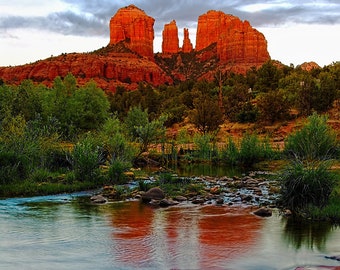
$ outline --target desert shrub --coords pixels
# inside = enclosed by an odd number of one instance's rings
[[[118,158],[112,160],[110,165],[108,173],[109,181],[113,184],[121,184],[125,183],[127,178],[126,177],[124,173],[125,172],[129,169],[130,169],[132,165],[130,162],[122,160]]]
[[[24,155],[21,155],[13,151],[8,151],[4,149],[0,149],[0,183],[5,184],[6,184],[25,178],[28,174],[29,163],[27,159]]]

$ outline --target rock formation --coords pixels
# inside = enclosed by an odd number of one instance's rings
[[[251,27],[248,21],[243,22],[237,17],[226,14],[220,11],[215,11],[211,10],[199,17],[198,21],[196,43],[196,50],[198,51],[203,49],[214,43],[217,43],[217,56],[221,62],[234,64],[237,63],[253,63],[256,65],[261,64],[270,59],[267,49],[267,43],[264,36],[255,29]]]
[[[164,26],[162,47],[163,53],[153,54],[154,24],[154,19],[146,15],[144,11],[132,5],[119,9],[110,21],[110,43],[105,47],[90,53],[80,53],[64,54],[22,66],[10,67],[0,67],[0,78],[9,84],[18,84],[25,79],[31,79],[36,82],[52,85],[54,78],[58,76],[63,77],[70,73],[76,77],[79,84],[83,84],[92,79],[96,81],[99,87],[107,91],[115,91],[116,87],[121,85],[131,90],[138,88],[138,82],[145,82],[155,86],[177,82],[189,79],[198,80],[203,78],[208,80],[213,79],[217,70],[230,70],[231,66],[234,72],[245,73],[247,69],[260,66],[266,61],[270,59],[267,49],[267,44],[263,35],[252,27],[247,21],[243,22],[237,17],[225,14],[220,11],[209,11],[198,18],[196,45],[195,50],[190,42],[188,29],[184,28],[184,35],[183,46],[179,49],[178,30],[175,20]]]
[[[222,28],[225,27],[225,19],[226,15],[220,11],[214,11],[210,10],[205,14],[199,16],[198,21],[196,37],[196,43],[195,50],[199,51],[218,41],[222,31]]]
[[[162,53],[167,54],[174,54],[179,52],[179,45],[178,30],[175,19],[168,24],[165,24],[164,29],[162,33],[162,39],[163,37],[162,44]]]
[[[193,51],[193,46],[190,40],[189,35],[189,30],[186,28],[184,28],[184,36],[182,50],[183,53],[189,53]]]
[[[320,69],[321,67],[316,63],[312,61],[313,62],[305,62],[300,65],[297,66],[299,67],[303,70],[308,71],[308,72],[314,69]]]
[[[150,17],[142,10],[133,5],[131,5],[126,7],[119,9],[115,15],[111,18],[110,23],[110,45],[116,44],[119,42],[124,41],[127,47],[136,52],[142,56],[146,56],[150,59],[153,59],[153,49],[154,31],[153,26],[155,20],[151,17]]]
[[[156,86],[166,83],[172,84],[172,79],[153,61],[139,56],[124,46],[124,43],[119,43],[115,45],[110,45],[94,52],[83,54],[79,53],[65,54],[22,66],[10,67],[0,67],[0,76],[7,84],[18,84],[25,79],[30,79],[36,82],[43,83],[50,86],[56,76],[64,77],[70,72],[76,77],[79,84],[82,85],[92,79],[96,82],[98,86],[107,91],[115,91],[116,87],[120,85],[132,90],[137,88],[139,82],[145,82]]]

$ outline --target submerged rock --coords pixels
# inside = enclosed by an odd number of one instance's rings
[[[261,208],[259,209],[254,212],[253,213],[258,216],[263,217],[268,217],[272,216],[272,210],[268,208]]]
[[[340,261],[340,255],[336,256],[325,256],[325,258],[335,260]]]
[[[163,199],[159,202],[159,206],[164,207],[165,207],[176,205],[180,203],[171,199]]]

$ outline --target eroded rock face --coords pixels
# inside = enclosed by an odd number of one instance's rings
[[[142,56],[148,57],[149,59],[153,59],[153,49],[154,31],[153,27],[154,23],[154,18],[150,17],[142,10],[133,5],[129,5],[129,6],[119,9],[115,15],[111,18],[110,23],[110,44],[113,45],[119,42],[124,41],[127,47],[136,52]]]
[[[196,37],[196,43],[195,50],[199,51],[218,41],[222,31],[222,27],[226,27],[226,16],[223,12],[210,10],[206,13],[198,17],[198,21]]]
[[[22,66],[8,67],[0,67],[0,76],[7,84],[18,84],[23,80],[28,79],[51,86],[56,76],[64,77],[70,72],[76,77],[78,84],[82,85],[93,79],[103,90],[114,92],[117,86],[120,85],[132,90],[138,88],[138,83],[143,81],[155,85],[160,85],[166,83],[172,83],[172,79],[154,62],[146,58],[139,56],[125,48],[124,44],[120,43],[116,45],[112,45],[91,53],[83,54],[78,53],[66,54]]]
[[[248,21],[243,22],[237,17],[218,11],[211,10],[199,17],[198,21],[196,43],[196,50],[201,50],[206,48],[213,43],[217,43],[217,56],[221,62],[234,64],[237,63],[252,63],[256,65],[261,64],[270,59],[267,49],[267,42],[262,33],[251,27]]]
[[[168,24],[165,24],[164,29],[162,33],[163,40],[162,43],[162,52],[165,54],[174,54],[179,52],[179,45],[178,30],[175,19]]]
[[[193,51],[193,46],[190,40],[189,35],[189,30],[186,28],[184,28],[184,37],[183,41],[182,52],[187,53],[189,53]]]

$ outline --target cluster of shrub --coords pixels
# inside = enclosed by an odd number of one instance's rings
[[[315,68],[310,71],[304,70],[300,67],[282,67],[270,60],[258,69],[251,69],[245,74],[235,74],[232,70],[217,72],[213,82],[188,80],[173,86],[162,85],[156,89],[141,83],[136,91],[128,91],[122,86],[117,88],[116,93],[109,96],[112,111],[117,111],[120,120],[126,115],[130,108],[139,105],[150,113],[151,117],[156,117],[163,113],[167,114],[168,118],[165,124],[169,126],[181,122],[187,117],[203,132],[213,131],[225,119],[234,122],[274,122],[292,118],[292,111],[296,115],[308,116],[314,112],[323,113],[330,109],[340,97],[340,61],[323,68]]]

